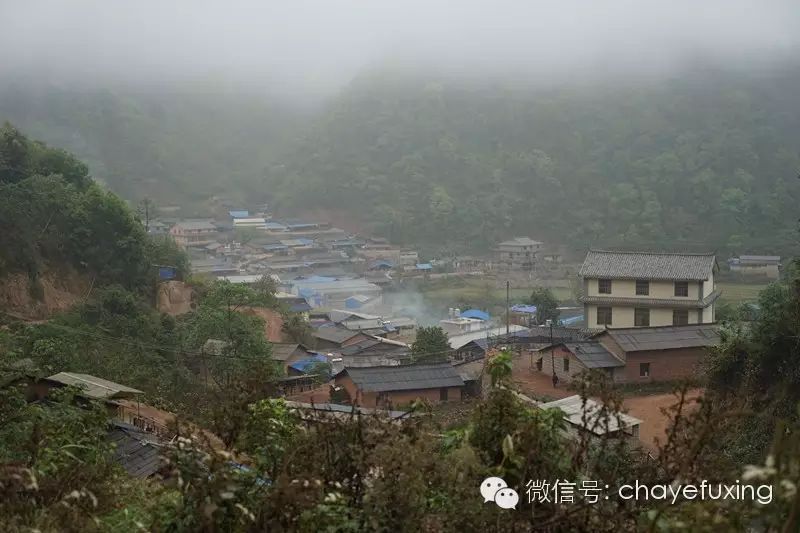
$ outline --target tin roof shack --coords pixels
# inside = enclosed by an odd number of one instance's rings
[[[86,374],[64,372],[60,372],[32,384],[33,399],[39,400],[44,399],[52,389],[73,386],[77,387],[80,391],[79,396],[87,400],[99,400],[104,403],[110,417],[124,420],[124,407],[115,400],[130,399],[138,400],[139,396],[144,394],[142,391],[101,378]]]
[[[449,363],[444,363],[362,368],[349,367],[344,369],[335,376],[335,383],[346,390],[354,404],[365,406],[388,407],[409,405],[418,399],[423,399],[433,404],[449,401],[461,401],[464,381]]]
[[[712,323],[714,319],[714,304],[721,293],[715,289],[714,276],[718,269],[714,254],[608,251],[589,251],[580,270],[584,286],[582,300],[587,327],[640,327]]]
[[[347,299],[353,296],[359,295],[382,301],[382,288],[363,279],[332,279],[313,276],[306,279],[299,279],[291,281],[293,293],[305,297],[312,307],[323,307],[341,309],[345,308]]]
[[[577,394],[566,398],[542,404],[538,407],[545,409],[560,409],[563,413],[568,435],[576,437],[581,433],[585,432],[594,437],[602,438],[606,437],[628,439],[638,443],[640,420],[626,414],[612,411],[601,404],[589,398],[583,398]]]
[[[781,256],[742,255],[738,257],[733,257],[728,260],[730,271],[749,276],[765,277],[769,279],[779,279],[781,267]]]

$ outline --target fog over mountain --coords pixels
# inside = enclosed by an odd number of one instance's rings
[[[296,0],[289,2],[238,0],[227,2],[180,0],[166,2],[147,0],[132,2],[35,0],[27,2],[0,1],[0,62],[7,77],[42,76],[50,80],[87,84],[118,82],[149,85],[182,80],[221,80],[255,90],[265,88],[301,95],[324,95],[344,84],[365,67],[381,63],[480,76],[497,73],[541,79],[664,74],[684,64],[722,64],[730,67],[763,68],[790,57],[798,47],[800,12],[795,1],[712,0],[700,1],[613,0],[599,1],[473,1],[412,0],[403,2],[342,0],[338,1]]]

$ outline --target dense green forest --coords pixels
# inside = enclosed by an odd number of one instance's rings
[[[800,69],[784,75],[760,79],[706,71],[663,82],[533,90],[522,84],[469,84],[373,74],[356,81],[311,130],[294,155],[282,185],[287,197],[309,202],[358,206],[379,231],[397,240],[479,246],[505,235],[524,234],[577,246],[644,246],[766,251],[792,248],[800,159],[796,139],[800,133]]]
[[[68,147],[88,159],[94,174],[130,200],[149,195],[159,204],[176,203],[195,206],[212,195],[271,202],[280,214],[296,208],[331,207],[342,209],[377,233],[402,242],[437,245],[440,249],[482,249],[496,239],[520,233],[582,249],[588,246],[629,246],[791,254],[797,251],[792,208],[800,198],[797,176],[800,160],[796,139],[800,133],[800,67],[769,74],[716,71],[686,71],[667,80],[633,82],[626,80],[568,86],[528,82],[479,81],[377,70],[365,73],[310,115],[266,97],[237,96],[230,92],[180,93],[71,92],[63,89],[29,91],[18,85],[0,92],[0,116],[9,116],[38,136]]]

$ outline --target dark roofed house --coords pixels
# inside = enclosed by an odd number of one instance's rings
[[[741,255],[738,257],[734,257],[728,260],[728,263],[731,271],[746,275],[764,276],[770,279],[777,279],[780,277],[781,263],[781,256]]]
[[[547,375],[553,375],[553,363],[555,363],[555,372],[559,379],[568,382],[581,372],[588,369],[596,369],[605,373],[616,383],[639,383],[655,381],[670,381],[696,377],[707,354],[707,350],[720,342],[719,327],[715,324],[699,324],[695,325],[610,329],[600,332],[588,341],[560,343],[537,350],[537,368]]]
[[[714,321],[714,304],[721,293],[715,289],[714,276],[718,269],[714,254],[610,251],[589,251],[581,268],[580,275],[583,279],[583,295],[584,313],[587,328],[643,327],[710,323]]]
[[[344,388],[348,393],[353,403],[368,407],[377,406],[382,407],[408,405],[419,398],[434,403],[446,401],[461,400],[464,381],[449,362],[441,363],[357,368],[347,367],[335,376],[336,385]]]
[[[344,347],[361,341],[370,339],[369,336],[357,331],[353,331],[340,327],[321,327],[314,330],[312,334],[315,340],[314,347],[318,350],[332,350],[339,351]]]
[[[295,343],[272,343],[272,359],[277,362],[287,371],[289,366],[296,361],[302,360],[311,356],[313,353],[301,344]]]
[[[158,472],[162,465],[161,452],[161,442],[151,433],[147,433],[130,424],[118,422],[113,422],[107,436],[108,440],[114,445],[113,459],[124,468],[129,475],[138,478],[146,478]]]

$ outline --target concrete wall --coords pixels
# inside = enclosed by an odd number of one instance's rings
[[[612,322],[609,326],[615,328],[634,327],[634,307],[612,306]],[[672,308],[650,308],[650,326],[665,326],[673,324]],[[591,328],[603,327],[597,324],[597,305],[593,304],[585,304],[586,327]],[[698,309],[688,309],[688,318],[689,324],[694,324],[699,323]],[[713,311],[710,306],[702,318],[703,323],[712,322]]]
[[[688,297],[678,297],[674,295],[674,281],[650,281],[648,295],[637,295],[635,290],[636,284],[635,280],[612,280],[611,294],[603,294],[599,293],[598,279],[587,279],[586,288],[588,296],[597,296],[601,297],[608,296],[631,298],[684,299],[689,300],[700,299],[699,294],[701,294],[701,282],[689,281]],[[703,283],[703,296],[707,296],[713,289],[713,276],[712,279]]]

